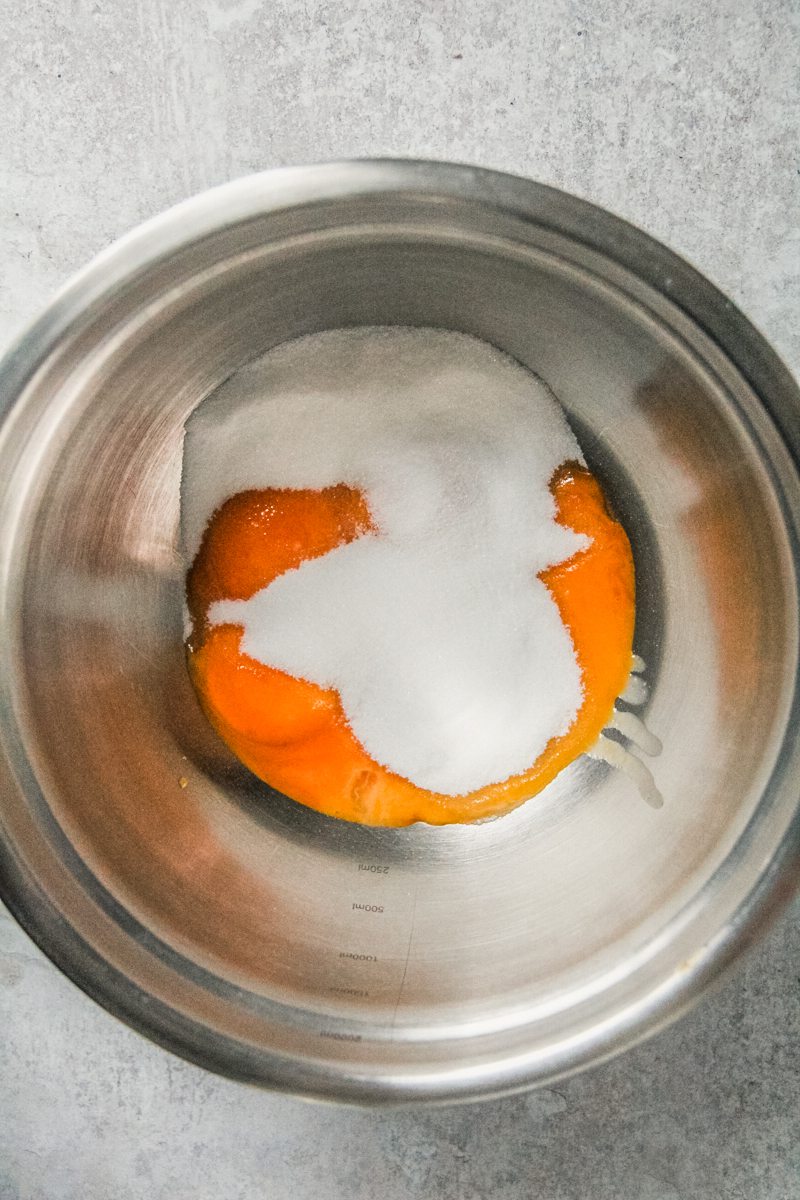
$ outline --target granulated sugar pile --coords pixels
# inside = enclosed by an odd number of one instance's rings
[[[355,736],[374,760],[422,788],[452,796],[470,792],[530,768],[552,737],[567,732],[582,702],[581,677],[570,636],[537,573],[582,549],[587,540],[558,525],[549,483],[559,465],[583,457],[555,399],[543,383],[498,350],[464,335],[428,329],[375,328],[326,332],[282,345],[235,375],[195,411],[187,425],[182,486],[183,537],[189,562],[195,557],[208,519],[225,499],[243,490],[266,488],[321,488],[343,482],[364,492],[377,530],[288,572],[247,601],[223,601],[211,606],[210,621],[243,626],[242,650],[260,662],[337,691]]]

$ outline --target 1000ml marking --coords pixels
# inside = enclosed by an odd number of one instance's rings
[[[339,951],[339,958],[349,959],[362,962],[378,962],[378,958],[374,954],[359,953],[347,951]]]

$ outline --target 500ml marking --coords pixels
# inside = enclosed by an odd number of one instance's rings
[[[352,910],[360,910],[371,913],[380,914],[384,913],[384,906],[382,905],[369,904],[357,902],[352,902]]]

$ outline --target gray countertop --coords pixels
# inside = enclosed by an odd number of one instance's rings
[[[204,187],[267,166],[344,156],[401,154],[464,160],[526,174],[589,198],[642,226],[688,258],[731,296],[766,334],[796,373],[800,367],[800,6],[793,0],[376,0],[136,0],[40,0],[26,5],[0,0],[4,147],[0,176],[0,337],[4,344],[70,274],[102,246],[140,220]],[[795,907],[727,985],[672,1029],[603,1068],[529,1095],[462,1108],[392,1112],[322,1107],[260,1093],[208,1075],[147,1043],[90,1002],[53,968],[0,909],[0,1200],[236,1200],[253,1197],[460,1200],[782,1200],[800,1196],[800,934]]]

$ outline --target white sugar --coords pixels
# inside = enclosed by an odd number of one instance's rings
[[[556,400],[541,381],[494,348],[464,335],[429,329],[377,328],[333,331],[284,344],[233,376],[195,411],[187,424],[182,485],[183,538],[189,562],[197,552],[205,525],[224,499],[242,490],[267,487],[320,488],[343,482],[364,491],[377,531],[284,574],[248,601],[223,601],[212,606],[210,620],[243,626],[242,650],[259,661],[339,692],[350,727],[371,758],[423,788],[457,796],[530,768],[551,738],[569,729],[582,700],[581,678],[570,636],[538,572],[574,554],[587,540],[557,524],[549,481],[562,463],[583,458]]]

